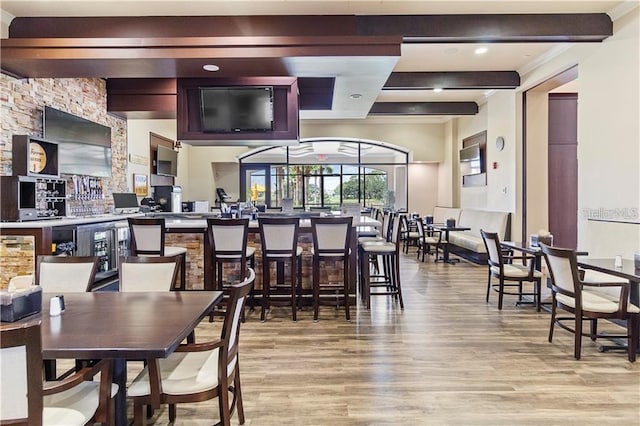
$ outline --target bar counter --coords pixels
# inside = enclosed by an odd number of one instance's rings
[[[107,222],[120,222],[122,227],[128,217],[145,217],[143,213],[125,215],[119,214],[109,214],[86,217],[70,217],[46,220],[4,223],[0,223],[0,268],[2,272],[0,288],[5,287],[12,276],[34,273],[35,267],[35,256],[40,255],[51,255],[53,228]],[[217,216],[216,214],[200,213],[149,213],[147,217],[165,217],[167,230],[166,245],[187,247],[187,289],[199,289],[214,290],[213,269],[210,261],[212,257],[206,236],[207,218]],[[282,213],[266,214],[270,216],[301,216],[299,244],[304,250],[303,255],[302,282],[303,288],[311,288],[311,253],[312,241],[310,216],[318,216],[319,213],[302,212],[290,214]],[[262,278],[260,240],[257,219],[249,222],[249,238],[248,245],[256,248],[256,288],[261,288]],[[354,233],[352,237],[352,253],[356,253],[356,227],[380,227],[380,222],[367,216],[354,218]],[[322,281],[339,281],[342,273],[340,268],[322,268]],[[355,293],[355,257],[351,269],[351,288]]]

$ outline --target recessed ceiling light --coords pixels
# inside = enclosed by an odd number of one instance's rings
[[[484,54],[488,52],[488,47],[484,46],[482,46],[475,49],[474,52],[476,55],[480,55]]]
[[[214,72],[219,70],[220,69],[219,66],[212,64],[205,64],[204,66],[203,64],[203,69],[207,71]]]
[[[354,93],[349,96],[352,99],[358,99],[362,97],[363,96],[359,93]]]
[[[443,90],[442,88],[438,87],[434,87],[433,90],[434,92],[439,93],[437,92],[442,92]]]

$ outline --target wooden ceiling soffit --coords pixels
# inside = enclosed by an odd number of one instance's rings
[[[287,57],[360,56],[401,56],[401,36],[366,37],[350,36],[313,37],[211,37],[147,38],[140,39],[124,38],[72,38],[4,39],[0,48],[3,70],[13,75],[28,77],[100,77],[104,78],[149,77],[155,78],[170,77],[200,77],[202,62],[212,60],[250,60],[259,66],[261,60],[276,61]],[[195,70],[188,69],[179,74],[181,61],[199,60],[199,66]]]
[[[173,78],[141,79],[115,79],[111,78],[106,81],[107,95],[107,111],[122,117],[132,119],[176,119],[176,111],[177,81]]]
[[[147,79],[139,78],[129,79],[109,78],[107,82],[107,111],[126,118],[145,119],[167,119],[176,118],[177,88],[177,80],[169,78]],[[299,103],[300,110],[330,110],[332,106],[335,78],[331,77],[298,77]]]
[[[613,34],[613,24],[611,19],[606,13],[571,13],[567,14],[484,14],[369,16],[357,16],[358,35],[377,35],[402,34],[405,43],[519,42],[600,42]]]
[[[121,37],[140,38],[155,37],[232,36],[348,36],[404,35],[404,42],[462,43],[467,42],[588,42],[601,41],[613,34],[613,25],[610,17],[604,13],[568,13],[564,14],[462,14],[440,15],[352,15],[226,16],[144,17],[32,17],[14,18],[9,29],[10,37],[36,38],[43,37],[89,37],[98,38]]]
[[[462,72],[396,72],[392,73],[382,89],[385,90],[415,90],[439,88],[446,89],[512,89],[517,88],[520,84],[520,77],[518,73],[514,71],[466,71]]]
[[[478,113],[478,105],[474,102],[375,102],[368,115],[403,115],[407,116],[416,115],[474,115]]]

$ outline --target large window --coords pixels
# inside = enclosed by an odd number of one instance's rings
[[[360,203],[364,206],[374,206],[398,209],[406,208],[407,192],[407,171],[408,153],[402,149],[371,141],[335,140],[314,140],[301,141],[300,145],[289,147],[262,148],[246,154],[240,158],[240,181],[241,193],[249,200],[272,207],[281,207],[283,198],[292,198],[294,207],[307,209],[318,208],[337,208],[343,203]]]

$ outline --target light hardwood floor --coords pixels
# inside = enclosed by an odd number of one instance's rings
[[[573,360],[573,335],[556,327],[553,343],[548,343],[549,313],[536,313],[534,306],[514,306],[515,297],[506,296],[503,312],[497,311],[497,294],[492,293],[489,304],[485,303],[486,268],[464,262],[454,265],[434,264],[432,256],[423,264],[403,254],[402,277],[405,306],[404,311],[385,297],[373,298],[371,312],[359,305],[348,323],[344,318],[344,311],[323,306],[318,324],[313,322],[311,309],[300,311],[297,324],[290,320],[290,308],[278,307],[271,310],[266,323],[259,322],[259,308],[249,314],[241,329],[240,346],[241,376],[247,425],[640,425],[640,362],[629,364],[625,352],[601,353],[587,337],[583,339],[582,360]],[[178,405],[176,425],[210,425],[218,418],[216,401]],[[199,337],[217,335],[220,323],[203,322],[196,331]],[[168,410],[164,406],[147,424],[168,425]]]

